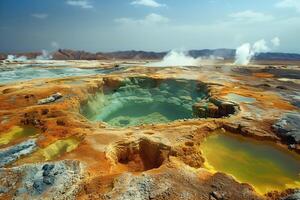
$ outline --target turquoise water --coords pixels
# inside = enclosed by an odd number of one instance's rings
[[[228,94],[224,97],[231,101],[238,103],[253,103],[257,100],[255,98],[247,97],[233,93],[229,93],[231,94]]]
[[[129,78],[124,81],[121,86],[113,91],[107,91],[104,93],[100,93],[90,98],[89,102],[82,108],[82,112],[85,116],[94,121],[103,121],[113,126],[121,127],[134,126],[143,124],[162,123],[173,121],[178,119],[193,118],[192,105],[207,96],[207,91],[206,86],[195,81],[178,79],[158,80],[146,78]]]
[[[104,119],[100,118],[100,120],[107,122],[112,125],[117,126],[133,126],[143,124],[160,123],[164,123],[178,119],[191,118],[192,116],[190,111],[181,107],[179,107],[173,104],[167,103],[157,103],[157,102],[141,104],[137,104],[133,102],[131,105],[128,105],[117,110],[106,117]]]

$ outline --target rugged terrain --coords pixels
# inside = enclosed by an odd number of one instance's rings
[[[95,53],[77,50],[63,49],[59,49],[51,53],[52,58],[55,60],[110,60],[114,59],[121,60],[127,59],[132,60],[158,60],[163,58],[168,52],[161,52],[141,51],[137,51],[133,50],[129,51],[103,52],[97,52]],[[203,49],[201,50],[192,50],[188,51],[188,54],[195,58],[201,57],[204,58],[216,57],[232,61],[234,60],[236,49]],[[291,62],[293,61],[300,62],[300,54],[290,53],[267,52],[255,55],[253,59],[259,62],[270,61],[276,61],[276,65],[280,63],[279,61],[286,63],[287,61]],[[25,56],[29,59],[34,59],[38,56],[42,55],[42,52],[31,52],[17,53],[11,52],[13,53],[0,53],[0,60],[6,59],[8,55]]]
[[[66,62],[68,67],[83,69],[100,69],[109,71],[81,76],[45,78],[16,82],[2,83],[0,89],[0,199],[137,199],[145,200],[152,199],[218,199],[299,199],[299,189],[287,188],[283,191],[271,191],[266,194],[259,194],[251,184],[238,182],[233,176],[219,172],[215,173],[205,168],[201,145],[204,139],[218,130],[230,132],[257,140],[270,142],[275,146],[286,150],[293,154],[300,155],[299,109],[300,103],[300,68],[296,65],[262,65],[240,66],[229,64],[218,64],[193,67],[145,67],[143,61],[136,62],[112,60],[98,61]],[[193,105],[194,118],[181,119],[165,123],[146,124],[130,127],[114,127],[105,122],[89,120],[83,113],[83,107],[100,93],[108,88],[112,90],[118,89],[124,80],[133,79],[136,83],[136,79],[149,80],[151,85],[167,80],[175,80],[179,82],[196,81],[201,89],[205,88],[206,96]],[[251,98],[251,102],[230,98],[230,94],[234,94],[241,98]],[[2,64],[1,69],[14,68],[16,63]],[[66,59],[70,54],[57,52],[57,58]],[[26,127],[32,129],[30,133],[22,134]],[[62,67],[54,63],[49,68]],[[74,56],[72,52],[72,57],[80,59],[82,54]],[[84,59],[90,59],[85,56],[95,56],[84,53]],[[102,59],[101,55],[95,55]]]

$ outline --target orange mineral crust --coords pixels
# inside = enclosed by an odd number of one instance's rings
[[[93,65],[92,69],[109,70],[109,72],[91,75],[56,78],[44,78],[12,83],[2,83],[0,87],[0,199],[78,199],[82,200],[99,199],[152,199],[156,200],[167,199],[188,199],[219,200],[234,199],[238,200],[275,199],[285,198],[297,192],[299,181],[277,183],[283,187],[261,190],[249,180],[241,181],[234,172],[230,173],[218,169],[205,153],[211,153],[209,146],[204,147],[208,139],[215,135],[232,134],[255,145],[260,144],[263,152],[265,145],[276,150],[269,152],[280,152],[279,161],[291,163],[294,168],[286,168],[280,171],[294,172],[300,169],[299,99],[296,94],[300,92],[300,84],[293,79],[288,81],[286,68],[277,67],[276,74],[266,65],[241,66],[222,64],[210,64],[197,67],[157,67],[145,66],[143,61],[129,63],[117,70],[115,65],[124,61],[107,60],[105,61],[68,61],[76,68],[90,68],[89,63]],[[216,157],[221,156],[226,152],[234,152],[239,146],[238,139],[234,146],[224,138],[216,147],[230,148],[220,152],[215,152]],[[271,160],[268,164],[272,170],[284,168]],[[293,70],[300,76],[300,68],[295,66]]]

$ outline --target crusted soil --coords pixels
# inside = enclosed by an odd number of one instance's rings
[[[15,127],[29,126],[35,128],[39,134],[28,137],[19,137],[4,144],[0,143],[0,151],[34,140],[34,148],[27,153],[14,153],[14,160],[0,167],[0,199],[23,199],[26,192],[24,188],[31,188],[30,199],[101,199],[156,199],[201,199],[206,200],[237,199],[282,199],[295,192],[295,190],[273,191],[265,195],[258,194],[253,187],[246,183],[239,183],[231,176],[221,173],[211,173],[203,167],[204,159],[199,148],[203,139],[219,128],[248,137],[271,142],[276,145],[300,154],[299,133],[292,128],[293,122],[287,128],[280,123],[289,112],[294,116],[299,114],[299,108],[295,97],[299,92],[299,82],[295,81],[298,77],[290,77],[289,73],[300,74],[300,70],[297,66],[287,70],[276,65],[276,70],[270,70],[265,65],[249,66],[245,69],[230,65],[219,66],[185,67],[172,68],[168,67],[157,68],[137,66],[110,73],[77,77],[43,79],[0,85],[0,137],[4,137]],[[146,124],[129,127],[113,127],[103,121],[91,121],[82,114],[82,107],[99,92],[119,88],[122,81],[127,78],[142,76],[156,80],[179,79],[199,81],[207,86],[207,97],[193,105],[194,118],[177,120],[166,123]],[[254,99],[254,102],[236,101],[227,96],[232,93]],[[47,99],[58,92],[62,97],[52,100],[40,105],[39,100]],[[64,175],[65,181],[58,175]],[[25,178],[27,186],[23,186]],[[281,74],[286,79],[280,79]],[[116,63],[111,62],[112,67]]]

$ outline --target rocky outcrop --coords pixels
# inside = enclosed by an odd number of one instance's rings
[[[150,200],[148,199],[159,200],[165,199],[184,200],[200,199],[207,200],[227,200],[231,199],[256,200],[262,199],[255,194],[251,187],[245,184],[240,184],[236,182],[231,178],[223,174],[217,173],[207,180],[203,181],[197,177],[197,175],[189,171],[177,170],[174,169],[164,173],[153,174],[145,172],[138,176],[130,173],[125,173],[114,180],[113,185],[113,189],[105,194],[99,199],[109,200],[107,199],[126,200]]]
[[[2,149],[0,151],[0,168],[18,159],[22,156],[29,154],[36,150],[37,146],[35,142],[35,140],[31,139],[16,145]]]
[[[202,101],[197,103],[193,105],[193,112],[195,116],[203,118],[217,118],[226,117],[230,115],[235,114],[239,109],[238,105],[232,102],[220,100],[221,99],[211,98],[210,97],[209,101]]]
[[[59,50],[55,52],[52,54],[53,58],[53,59],[58,60],[104,60],[108,58],[106,56],[101,54],[101,53],[96,54],[88,52],[83,51],[79,51],[66,49],[59,49]]]
[[[168,197],[168,193],[172,190],[171,185],[170,183],[166,182],[156,182],[151,176],[144,174],[140,176],[135,177],[134,175],[127,173],[126,173],[114,181],[114,189],[109,193],[104,195],[104,199],[128,200],[144,200],[153,199],[157,198],[161,196]]]
[[[104,53],[100,52],[96,53],[92,53],[83,51],[78,51],[66,49],[60,49],[52,54],[54,60],[97,60],[118,59],[162,59],[166,53],[164,52],[160,53],[156,52],[134,51],[123,51]]]
[[[290,195],[286,197],[281,199],[282,200],[300,200],[300,190],[297,191],[293,194]]]
[[[298,113],[285,113],[272,127],[273,129],[277,134],[279,136],[285,140],[290,144],[295,144],[295,143],[299,144],[300,142],[300,122],[299,124],[300,118],[300,114]]]
[[[25,199],[58,199],[56,200],[65,199],[75,199],[75,196],[79,189],[80,181],[82,177],[82,169],[78,161],[62,161],[50,163],[44,163],[24,165],[16,167],[0,169],[0,199],[8,193],[15,195],[11,198],[18,200]]]
[[[49,103],[54,102],[59,99],[62,98],[62,94],[58,92],[54,94],[53,94],[50,96],[44,99],[39,100],[38,103],[39,105],[44,104],[45,104]]]

